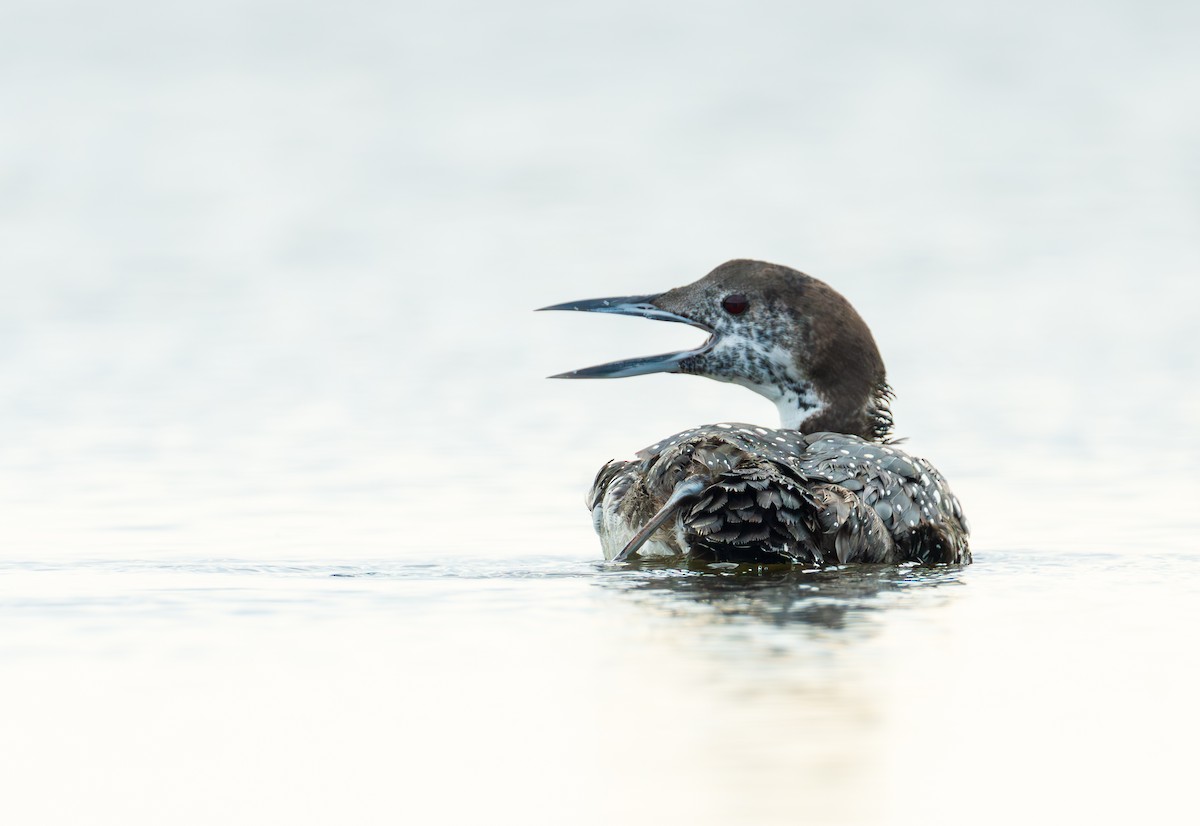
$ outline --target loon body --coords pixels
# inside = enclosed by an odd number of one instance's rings
[[[693,374],[744,385],[777,403],[784,427],[775,429],[735,423],[707,425],[684,431],[641,450],[632,461],[609,461],[599,472],[587,499],[606,559],[622,561],[637,557],[687,558],[711,561],[815,565],[867,562],[969,563],[968,528],[959,503],[940,474],[926,460],[909,456],[890,442],[892,423],[884,365],[868,327],[844,297],[823,282],[784,266],[737,259],[722,265],[695,283],[657,295],[585,300],[543,308],[633,315],[690,324],[709,332],[709,339],[698,349],[609,363],[556,376],[562,378],[614,378],[660,372]]]

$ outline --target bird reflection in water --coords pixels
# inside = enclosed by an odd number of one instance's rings
[[[774,626],[800,625],[832,630],[852,628],[878,610],[916,604],[929,605],[928,599],[912,600],[918,593],[927,598],[931,590],[962,584],[963,566],[879,565],[852,565],[818,569],[800,569],[783,565],[716,565],[693,562],[682,567],[642,561],[600,579],[602,585],[624,590],[636,598],[653,600],[655,609],[695,618],[697,605],[711,612],[710,620],[733,622],[748,620]]]

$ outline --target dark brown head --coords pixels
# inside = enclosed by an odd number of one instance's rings
[[[777,403],[784,426],[808,432],[828,430],[875,439],[887,438],[891,425],[885,369],[870,330],[846,299],[823,282],[792,269],[759,261],[735,260],[723,264],[694,283],[658,295],[592,300],[544,308],[619,313],[687,323],[710,332],[708,342],[694,350],[616,362],[560,375],[569,378],[608,378],[662,372],[694,374],[745,386]]]

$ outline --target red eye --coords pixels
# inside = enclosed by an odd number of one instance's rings
[[[747,310],[749,306],[749,302],[745,295],[739,294],[732,294],[725,297],[722,302],[722,307],[729,313],[735,315],[741,314]]]

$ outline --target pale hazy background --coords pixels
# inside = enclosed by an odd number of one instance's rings
[[[0,2],[0,557],[10,761],[19,822],[275,821],[638,820],[639,815],[729,823],[749,802],[725,788],[753,788],[758,821],[799,822],[786,801],[805,796],[813,822],[1010,821],[1031,806],[1058,813],[1167,818],[1182,805],[1168,782],[1183,762],[1154,725],[1194,743],[1194,625],[1200,398],[1200,5],[1183,2],[441,2]],[[669,609],[595,595],[597,545],[580,500],[597,466],[690,425],[725,419],[775,423],[773,407],[738,388],[673,376],[593,383],[544,382],[548,373],[694,343],[697,331],[627,319],[530,313],[559,300],[657,291],[688,282],[734,256],[779,261],[825,279],[847,295],[872,326],[897,389],[897,430],[949,477],[973,521],[977,559],[955,601],[876,616],[869,639],[794,637],[754,622],[705,649]],[[270,567],[285,562],[395,573],[360,593],[331,595],[327,569]],[[497,596],[488,581],[542,564],[570,583]],[[946,779],[940,795],[916,800],[897,779]],[[677,771],[704,792],[683,802],[662,793]],[[963,704],[937,724],[910,709],[946,709],[948,694]],[[416,586],[389,564],[434,565]],[[695,688],[731,671],[743,676],[726,691]],[[623,697],[642,711],[594,714]],[[630,759],[657,758],[660,784]],[[1150,719],[1106,718],[1149,705]],[[1068,651],[1083,665],[1055,677]]]
[[[530,308],[575,297],[652,292],[690,281],[732,256],[780,261],[824,278],[849,295],[875,329],[898,392],[898,425],[963,488],[983,543],[1023,544],[1056,528],[1057,487],[1087,486],[1099,500],[1117,491],[1171,521],[1180,517],[1143,496],[1142,470],[1191,476],[1196,447],[1200,242],[1200,65],[1195,4],[729,3],[11,3],[1,26],[0,323],[6,556],[105,555],[134,541],[140,553],[390,555],[495,542],[490,524],[442,526],[460,507],[487,508],[513,532],[530,511],[561,514],[597,463],[702,420],[773,420],[772,407],[738,389],[673,377],[567,386],[540,381],[546,373],[690,342],[687,330],[622,320],[531,316]],[[1122,513],[1106,505],[1088,513],[1123,533]],[[1063,538],[1105,539],[1110,532],[1073,527]],[[586,519],[574,519],[570,542],[590,542]]]

